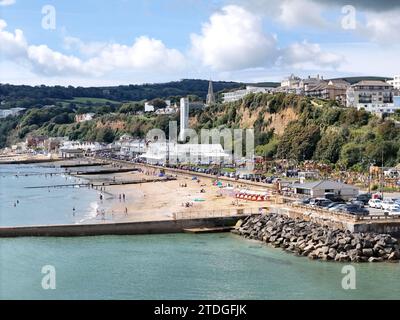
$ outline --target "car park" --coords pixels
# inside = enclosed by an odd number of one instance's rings
[[[306,199],[301,199],[295,202],[295,204],[302,205],[309,205],[310,203],[311,198],[304,198]]]
[[[340,209],[340,212],[349,213],[349,214],[358,215],[364,216],[369,215],[369,211],[367,209],[360,207],[356,205],[351,204],[347,204],[344,208]]]
[[[325,193],[324,197],[327,199],[331,200],[333,202],[344,203],[345,201],[339,196],[334,193],[332,193],[328,192],[330,193]]]
[[[383,208],[382,207],[382,201],[379,199],[370,199],[368,203],[369,207],[379,209]]]
[[[360,207],[364,207],[364,203],[363,201],[359,201],[359,200],[354,199],[350,201],[350,204],[356,205]]]
[[[390,205],[385,211],[385,214],[394,215],[400,215],[400,205],[396,204],[392,204],[394,205]]]
[[[314,207],[322,207],[324,208],[330,205],[332,202],[331,200],[324,198],[314,198],[310,200],[310,205]]]
[[[363,205],[367,205],[370,199],[371,201],[372,197],[372,194],[368,193],[363,193],[365,194],[361,194],[356,197],[357,202],[358,201],[361,201],[365,204]]]
[[[385,199],[382,201],[381,208],[381,209],[386,210],[388,210],[390,206],[394,205],[396,203],[391,199]]]
[[[342,203],[338,203],[340,204],[336,204],[336,205],[329,208],[328,210],[332,212],[338,211],[342,211],[341,210],[346,208],[347,205]]]

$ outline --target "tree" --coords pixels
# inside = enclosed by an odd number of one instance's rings
[[[345,145],[344,145],[341,151],[340,155],[340,159],[341,163],[345,165],[347,169],[362,161],[362,159],[364,152],[363,147],[357,144],[353,143],[349,143]]]
[[[113,130],[109,127],[105,127],[105,128],[99,128],[96,137],[96,141],[100,142],[111,143],[113,142],[115,138],[115,134]]]
[[[149,103],[154,106],[155,110],[160,109],[162,109],[166,107],[167,106],[165,101],[161,99],[158,98],[153,100]]]
[[[320,141],[318,142],[315,153],[315,159],[322,161],[327,161],[331,163],[336,163],[339,159],[340,155],[340,151],[346,140],[345,136],[342,131],[336,130],[328,130],[322,137]]]
[[[317,144],[320,139],[320,128],[317,126],[312,124],[305,127],[302,123],[296,122],[292,122],[288,127],[282,137],[278,149],[277,153],[278,157],[286,159],[294,159],[300,161],[308,160],[312,158]]]

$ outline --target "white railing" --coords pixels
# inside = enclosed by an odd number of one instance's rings
[[[194,210],[190,210],[189,207],[186,211],[182,211],[174,213],[173,216],[174,220],[191,219],[215,218],[231,217],[235,217],[248,216],[257,214],[266,213],[266,208],[254,208],[232,209],[210,210],[204,210],[200,211]]]
[[[386,221],[399,220],[400,222],[400,215],[367,215],[363,216],[359,215],[353,215],[349,213],[337,211],[330,211],[324,208],[312,207],[304,205],[297,204],[291,203],[293,204],[289,204],[289,206],[301,209],[308,211],[315,212],[335,217],[340,217],[352,220],[359,221],[372,221],[376,220],[381,221]]]

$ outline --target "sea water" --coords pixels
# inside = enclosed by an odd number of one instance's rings
[[[0,299],[7,299],[400,299],[400,263],[355,264],[355,290],[345,290],[342,285],[345,276],[343,268],[347,264],[317,261],[295,256],[274,248],[230,234],[195,235],[176,234],[172,235],[116,236],[77,238],[30,238],[0,239]],[[72,189],[56,191],[49,197],[46,190],[19,189],[28,184],[40,185],[64,182],[65,177],[51,177],[37,176],[13,178],[9,175],[7,185],[1,185],[1,205],[2,224],[26,224],[50,221],[54,223],[76,221],[70,214],[72,205],[76,205],[83,217],[90,211],[90,201],[96,201],[96,193],[89,189],[76,190]],[[45,266],[50,266],[54,271],[54,289],[47,289],[43,284]],[[26,171],[41,172],[55,170],[49,168],[25,167]],[[21,206],[13,207],[13,202],[19,197]],[[24,201],[29,201],[30,205],[22,208]],[[27,179],[22,183],[18,182],[11,179]],[[5,168],[1,166],[1,172],[7,176]],[[9,168],[11,173],[15,168]]]
[[[0,226],[38,225],[45,224],[62,224],[81,223],[92,220],[96,217],[96,210],[100,207],[99,199],[99,195],[97,191],[86,187],[64,187],[54,188],[53,186],[85,184],[87,181],[64,174],[63,170],[56,167],[25,165],[0,165]]]
[[[261,299],[400,299],[400,264],[381,263],[355,265],[355,290],[344,290],[342,286],[343,277],[347,276],[341,272],[344,264],[330,262],[312,261],[307,258],[299,257],[229,234],[197,235],[178,234],[172,235],[118,236],[79,238],[36,238],[0,239],[1,250],[0,297],[4,299]],[[41,271],[44,266],[53,266],[55,271],[55,289],[43,290],[42,281],[45,276]]]

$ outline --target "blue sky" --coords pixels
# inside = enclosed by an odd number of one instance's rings
[[[197,78],[254,82],[259,81],[278,81],[292,72],[301,76],[321,74],[327,77],[362,75],[392,76],[400,73],[398,61],[399,50],[400,6],[394,1],[384,1],[377,4],[371,1],[353,0],[354,17],[343,8],[347,1],[305,0],[123,0],[97,1],[92,0],[72,1],[48,0],[43,1],[9,0],[0,0],[0,82],[21,84],[100,85],[112,85],[149,82],[161,82],[186,78]],[[47,17],[55,21],[55,30],[42,28],[42,19]],[[355,17],[356,28],[343,28],[343,20]],[[46,4],[55,8],[55,16],[42,14],[42,9]]]

